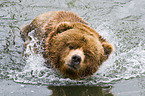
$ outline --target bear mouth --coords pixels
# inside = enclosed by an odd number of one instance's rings
[[[67,64],[70,69],[74,70],[78,70],[80,66],[79,65],[71,64]]]

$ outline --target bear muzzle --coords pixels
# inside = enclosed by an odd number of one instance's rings
[[[82,60],[80,56],[78,55],[73,55],[71,59],[71,60],[70,64],[66,64],[73,69],[77,70],[78,69],[79,69],[81,61]]]
[[[83,50],[77,49],[76,50],[72,50],[69,54],[65,59],[65,63],[70,69],[77,70],[82,66],[82,64],[84,61],[85,56],[84,55]]]

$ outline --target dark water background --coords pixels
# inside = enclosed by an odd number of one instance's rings
[[[0,86],[2,86],[0,89],[0,96],[41,96],[80,96],[114,96],[131,96],[145,96],[145,0],[81,0],[1,0],[0,3]],[[51,69],[46,68],[43,64],[44,64],[44,60],[41,54],[34,54],[31,50],[27,49],[27,53],[31,54],[28,58],[22,57],[23,49],[23,42],[19,34],[21,27],[31,22],[34,18],[40,14],[46,12],[53,11],[55,10],[65,10],[74,12],[88,21],[93,28],[102,35],[114,45],[115,50],[108,61],[105,62],[98,71],[92,76],[82,80],[72,80],[68,78],[64,78],[61,74]],[[36,42],[35,38],[31,41],[30,46]]]

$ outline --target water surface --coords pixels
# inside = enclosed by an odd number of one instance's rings
[[[0,79],[4,80],[8,79],[18,83],[34,85],[32,84],[48,86],[48,89],[53,90],[53,93],[57,92],[61,94],[69,94],[69,88],[74,91],[78,94],[91,94],[97,94],[95,90],[98,90],[99,96],[103,96],[103,94],[110,94],[110,91],[113,86],[121,87],[122,85],[121,81],[124,80],[128,82],[134,81],[130,84],[136,84],[136,82],[141,85],[145,85],[145,23],[145,4],[144,0],[92,0],[90,1],[78,0],[20,0],[2,0],[0,3],[0,34],[1,32],[0,39]],[[94,28],[98,32],[105,37],[108,41],[114,45],[115,51],[105,63],[100,67],[99,71],[92,76],[81,80],[72,80],[68,78],[64,78],[60,73],[54,70],[48,68],[44,66],[44,60],[41,54],[34,54],[32,50],[27,49],[27,53],[31,55],[27,57],[22,56],[23,52],[23,42],[21,38],[19,33],[22,26],[28,24],[38,15],[45,12],[53,11],[55,10],[65,10],[74,12],[83,18],[90,23],[90,26]],[[125,95],[127,96],[133,95],[133,91],[141,96],[144,96],[145,92],[145,86],[141,86],[137,85],[139,90],[140,91],[131,90],[129,86],[126,87],[130,89],[131,93]],[[30,45],[31,46],[37,41],[34,37]],[[126,96],[120,93],[121,94],[117,96]],[[119,92],[123,91],[123,89],[119,89]],[[117,91],[113,91],[115,95]],[[83,89],[80,92],[79,89]],[[92,91],[86,91],[90,89]],[[119,82],[119,86],[117,85]]]

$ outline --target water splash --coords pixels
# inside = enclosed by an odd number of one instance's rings
[[[116,80],[125,79],[129,79],[131,78],[144,76],[145,72],[145,62],[144,64],[145,58],[145,51],[141,45],[143,44],[141,42],[139,45],[127,52],[121,53],[118,57],[117,55],[114,59],[114,65],[104,70],[104,71],[106,72],[102,73],[101,72],[102,76],[105,75],[105,77],[108,77],[106,81],[104,80],[103,82],[109,81],[110,82]],[[105,71],[106,70],[107,70],[109,71]]]
[[[16,72],[13,76],[14,81],[18,82],[34,84],[38,84],[53,85],[57,86],[68,85],[94,85],[107,84],[123,79],[128,79],[133,78],[139,76],[139,77],[145,74],[145,63],[144,65],[145,59],[145,51],[142,46],[142,43],[141,43],[137,46],[131,49],[127,52],[122,53],[116,56],[115,54],[111,55],[109,60],[108,60],[100,67],[99,71],[94,74],[94,75],[81,80],[71,80],[70,78],[66,78],[61,75],[57,70],[54,70],[50,68],[45,67],[44,64],[45,61],[42,55],[40,54],[35,54],[33,50],[34,47],[32,46],[37,43],[37,39],[36,39],[32,37],[32,41],[26,46],[28,46],[25,52],[25,54],[29,54],[29,55],[26,59],[26,65],[23,70],[22,72]]]

